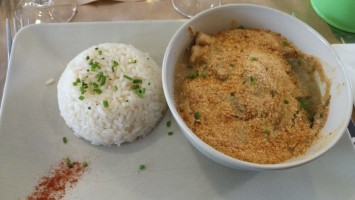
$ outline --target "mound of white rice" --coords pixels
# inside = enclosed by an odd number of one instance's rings
[[[86,139],[97,145],[110,145],[114,144],[119,145],[125,142],[131,142],[140,136],[144,136],[151,131],[160,120],[166,109],[166,104],[163,93],[161,79],[161,70],[152,58],[131,45],[111,43],[106,43],[91,47],[78,55],[69,63],[61,76],[57,86],[58,92],[58,102],[61,115],[69,127],[73,129],[75,135]]]

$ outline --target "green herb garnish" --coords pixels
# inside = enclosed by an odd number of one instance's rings
[[[98,53],[100,55],[102,55],[102,50],[99,50]]]
[[[269,130],[265,130],[265,134],[269,135],[270,133],[270,131]]]
[[[137,63],[137,60],[135,59],[130,62],[132,63]]]
[[[142,83],[142,80],[140,79],[133,79],[133,83]]]
[[[196,73],[189,74],[185,77],[187,78],[194,79],[197,77],[198,77],[198,72],[194,72]]]
[[[173,135],[173,132],[168,132],[169,137],[170,136]]]
[[[131,81],[133,81],[133,78],[130,77],[126,75],[123,76],[123,77]]]
[[[91,107],[88,107],[88,110],[91,110]]]
[[[112,70],[113,73],[114,71],[114,67],[116,67],[120,64],[116,61],[113,61]]]
[[[109,105],[107,100],[104,100],[103,102],[103,106],[106,108],[108,108]]]
[[[88,56],[86,56],[86,60],[89,60],[91,58]]]
[[[145,165],[141,164],[139,167],[140,170],[144,170],[146,168]]]
[[[284,104],[288,104],[290,102],[286,99],[283,99]]]
[[[82,165],[84,168],[88,166],[88,163],[87,162],[83,162]]]
[[[85,97],[83,96],[79,96],[79,100],[84,100]]]
[[[200,113],[198,112],[197,111],[194,115],[195,119],[198,120],[200,119]]]
[[[130,88],[134,90],[139,89],[139,85],[134,85]]]
[[[230,93],[231,96],[235,96],[235,93],[233,92]]]
[[[241,25],[236,28],[240,29],[244,29],[244,27],[245,26]]]
[[[168,126],[166,127],[170,127],[171,125],[171,121],[167,121],[166,125]]]
[[[286,39],[284,42],[283,40],[283,45],[286,45],[284,46],[288,45],[288,41]]]
[[[138,89],[135,90],[137,95],[141,98],[143,98],[143,91]]]
[[[309,121],[312,122],[314,121],[314,115],[309,115],[308,118]]]
[[[115,84],[114,86],[114,90],[117,91],[118,89],[118,88]]]
[[[90,91],[92,92],[96,92],[97,94],[101,94],[102,92],[102,90],[98,88],[95,88]]]
[[[67,138],[65,137],[62,138],[63,143],[67,144],[65,143],[67,143]]]
[[[252,57],[251,60],[252,61],[257,61],[257,58],[256,57]]]
[[[188,65],[187,68],[191,68],[190,69],[194,67],[192,65]]]
[[[250,76],[250,81],[252,86],[253,85],[255,84],[255,80],[254,80],[253,76]]]
[[[97,81],[100,81],[100,85],[104,85],[106,81],[106,76],[104,76],[103,72],[99,72],[95,77],[96,77]]]
[[[66,163],[69,164],[71,163],[70,159],[67,157],[65,160]]]
[[[299,99],[300,104],[301,108],[306,109],[306,103],[307,105],[306,98],[302,97],[303,98]]]
[[[96,71],[96,67],[98,69],[101,69],[101,67],[97,61],[93,62],[92,59],[89,63],[89,64],[91,67],[91,71]]]

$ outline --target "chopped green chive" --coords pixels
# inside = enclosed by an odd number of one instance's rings
[[[83,162],[82,165],[84,168],[88,166],[88,163],[87,162]]]
[[[98,47],[96,47],[95,50],[98,50]]]
[[[132,63],[137,63],[137,59],[136,61],[135,59],[130,62]]]
[[[106,109],[109,105],[107,100],[106,100],[103,101],[103,105]]]
[[[66,163],[69,164],[71,163],[70,159],[67,157],[65,160]]]
[[[75,166],[73,164],[69,164],[68,166],[69,168],[73,168]]]
[[[102,50],[99,50],[98,53],[100,55],[102,55]]]
[[[284,42],[283,40],[283,45],[286,45],[284,46],[288,45],[288,41],[286,39]]]
[[[92,60],[89,62],[89,64],[91,67],[91,71],[96,71],[96,68],[101,69],[101,67],[98,62],[95,61],[94,63]]]
[[[98,88],[95,88],[90,91],[92,92],[96,92],[97,94],[101,94],[102,92],[102,90]]]
[[[195,79],[197,76],[198,78],[198,72],[197,72],[190,74],[186,76],[186,78]]]
[[[269,130],[265,130],[265,134],[269,135],[270,133],[270,131]]]
[[[305,98],[303,97],[300,99],[299,100],[300,104],[302,108],[306,108],[305,107],[307,103]]]
[[[201,76],[201,77],[206,78],[206,74],[202,73]]]
[[[88,107],[88,110],[91,110],[91,107]]]
[[[103,72],[99,72],[95,77],[97,78],[97,81],[101,81],[100,84],[100,85],[104,85],[106,81],[106,76],[104,76]]]
[[[73,86],[77,86],[77,82],[73,82],[72,84]]]
[[[112,70],[113,73],[114,71],[114,67],[116,67],[120,64],[116,61],[113,61]]]
[[[86,56],[86,60],[89,60],[91,58],[88,56]]]
[[[168,126],[166,127],[170,127],[171,125],[171,121],[167,121],[166,125]]]
[[[139,90],[137,89],[135,90],[137,95],[141,98],[143,98],[143,94],[142,90]]]
[[[131,81],[133,81],[133,78],[130,77],[126,75],[123,76],[123,77]]]
[[[276,95],[273,93],[271,93],[271,96],[274,97]]]
[[[142,80],[140,79],[133,79],[133,83],[142,83]]]
[[[139,167],[140,170],[144,170],[146,168],[145,165],[141,164]]]
[[[286,99],[283,99],[284,104],[288,104],[290,102]]]
[[[79,99],[80,100],[84,100],[85,97],[84,96],[80,96]]]
[[[255,80],[254,80],[253,76],[250,76],[250,81],[252,86],[253,85],[255,84]]]
[[[314,115],[309,115],[308,118],[309,121],[312,122],[314,121]]]
[[[170,136],[173,135],[173,132],[168,132],[169,137]]]
[[[321,118],[323,118],[323,114],[322,113],[318,116]]]
[[[117,91],[118,89],[118,88],[115,84],[114,86],[114,90]]]
[[[230,64],[231,67],[235,67],[235,64]]]
[[[246,83],[245,79],[242,83],[244,85]]]
[[[241,25],[236,28],[240,29],[244,29],[244,27],[245,26]]]
[[[191,68],[190,69],[194,67],[192,65],[188,65],[187,68]]]
[[[63,143],[67,144],[65,143],[67,143],[67,138],[65,137],[62,138]]]
[[[198,120],[200,119],[200,113],[198,112],[197,111],[194,115],[195,119]]]
[[[230,93],[231,96],[235,96],[235,93],[233,92]]]
[[[142,90],[142,94],[145,94],[146,88],[143,88]]]
[[[148,86],[150,86],[150,84],[152,83],[148,82]]]
[[[134,90],[139,89],[139,85],[134,85],[130,88]]]
[[[252,61],[257,61],[257,58],[256,57],[252,57],[251,60]]]

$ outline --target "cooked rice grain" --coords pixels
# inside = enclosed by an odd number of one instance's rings
[[[166,103],[164,97],[161,80],[161,69],[147,53],[144,53],[131,45],[111,43],[106,43],[91,47],[78,55],[69,63],[61,76],[57,86],[58,92],[58,102],[61,116],[63,117],[67,125],[72,128],[76,136],[82,137],[96,145],[110,145],[115,144],[119,146],[121,143],[134,141],[137,137],[144,136],[152,130],[162,117],[166,108]],[[138,84],[141,90],[145,87],[145,92],[142,98],[138,96],[135,90],[131,89],[134,84],[133,82],[124,77],[124,75],[137,79],[141,79],[142,83]],[[101,71],[106,78],[105,84],[100,85],[101,81],[98,75]],[[97,83],[101,93],[90,91],[94,89],[93,82]],[[80,90],[84,81],[87,86],[83,95]],[[107,109],[103,104],[103,100],[108,102]],[[74,86],[78,77],[81,80]],[[81,95],[85,98],[82,100],[78,99]],[[115,66],[114,61],[118,62],[118,66]],[[95,67],[95,71],[91,70]]]

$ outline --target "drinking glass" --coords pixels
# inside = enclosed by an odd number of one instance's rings
[[[220,6],[221,6],[221,0],[171,0],[172,5],[175,10],[182,15],[188,18],[190,18],[199,13],[200,12],[213,7]]]
[[[75,0],[21,0],[16,4],[15,14],[17,19],[21,18],[30,20],[31,23],[45,23],[66,22],[71,21],[75,14],[77,9]]]

